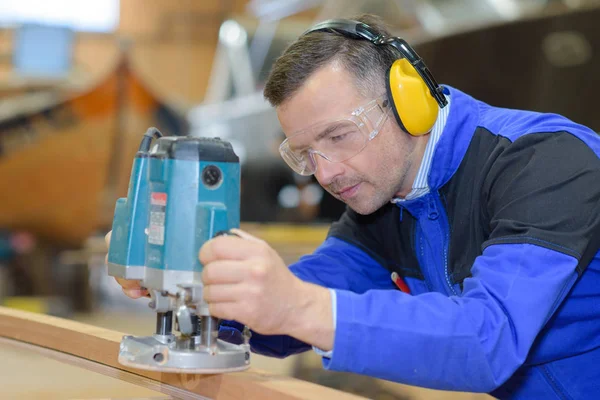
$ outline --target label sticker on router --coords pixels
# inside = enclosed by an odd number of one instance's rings
[[[152,192],[151,197],[150,220],[148,234],[148,243],[156,245],[164,245],[164,237],[165,215],[167,200],[167,194],[159,192]]]

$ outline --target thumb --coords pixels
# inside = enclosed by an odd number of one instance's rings
[[[265,243],[264,240],[263,240],[244,231],[238,228],[233,228],[229,231],[236,234],[241,238],[255,242]]]
[[[108,249],[110,245],[110,243],[112,233],[112,230],[108,232],[105,236],[105,242]]]

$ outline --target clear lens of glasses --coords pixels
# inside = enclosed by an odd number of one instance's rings
[[[316,154],[331,162],[343,162],[353,157],[362,151],[366,146],[378,133],[389,114],[390,109],[386,96],[381,96],[354,111],[349,118],[316,124],[289,137],[280,146],[279,151],[285,162],[297,173],[303,175],[310,175],[316,172]]]

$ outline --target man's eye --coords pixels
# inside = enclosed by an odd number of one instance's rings
[[[328,139],[331,139],[329,140],[335,143],[340,141],[344,139],[348,136],[348,133],[343,133],[338,135],[332,136]]]
[[[303,149],[295,152],[298,158],[298,159],[302,161],[308,157],[308,149]]]

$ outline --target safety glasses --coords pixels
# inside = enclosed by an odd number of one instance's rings
[[[316,158],[317,154],[330,162],[338,163],[346,161],[357,155],[366,147],[368,142],[376,137],[389,115],[390,109],[389,101],[384,94],[353,111],[348,118],[318,123],[294,134],[283,141],[279,147],[279,152],[286,163],[298,174],[307,176],[315,173],[317,168]]]

